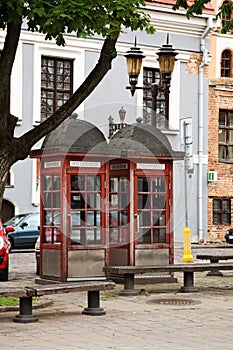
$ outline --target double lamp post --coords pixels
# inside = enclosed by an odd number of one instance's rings
[[[133,97],[136,89],[151,89],[152,103],[152,119],[151,123],[157,128],[157,98],[158,94],[162,92],[164,94],[165,106],[165,128],[168,128],[169,124],[169,97],[171,76],[174,69],[175,59],[177,53],[169,43],[169,35],[167,35],[167,42],[161,47],[157,53],[159,62],[160,80],[160,84],[151,83],[151,86],[145,87],[137,87],[138,79],[141,70],[142,60],[145,56],[144,56],[142,51],[136,45],[136,38],[135,41],[135,46],[130,49],[125,56],[127,61],[127,69],[129,77],[129,82],[130,86],[125,88],[130,89],[132,97]],[[181,261],[188,262],[192,262],[193,258],[191,252],[190,230],[187,223],[188,220],[186,218],[186,226],[183,231],[184,235],[184,254]],[[187,214],[187,205],[185,205],[186,216]]]
[[[159,62],[160,80],[160,84],[153,83],[149,86],[140,87],[136,86],[138,82],[138,77],[140,73],[142,63],[142,59],[145,57],[142,51],[137,47],[135,38],[135,46],[130,48],[130,49],[125,56],[127,63],[127,70],[129,77],[129,86],[125,88],[130,89],[132,97],[133,97],[136,89],[151,90],[152,102],[152,111],[153,115],[152,120],[152,125],[157,126],[156,118],[157,108],[157,98],[159,93],[163,93],[165,102],[165,127],[168,128],[169,116],[169,97],[171,76],[174,69],[175,59],[176,55],[178,54],[169,43],[169,35],[167,35],[167,42],[161,47],[157,53]]]
[[[131,95],[134,96],[136,89],[147,90],[151,90],[152,104],[152,118],[151,122],[154,126],[158,127],[157,114],[157,107],[158,95],[162,93],[164,96],[164,101],[165,103],[164,110],[165,128],[168,128],[169,124],[169,97],[171,76],[174,69],[175,59],[177,53],[169,43],[169,35],[167,35],[167,42],[161,47],[157,53],[159,60],[160,84],[153,83],[149,86],[138,87],[137,85],[142,63],[144,56],[142,51],[137,46],[135,37],[135,45],[125,54],[127,65],[127,70],[129,77],[129,86],[126,87],[126,89],[130,89]],[[118,130],[123,128],[128,125],[124,122],[125,118],[126,111],[121,107],[119,111],[120,123],[114,123],[114,120],[110,115],[109,120],[109,138]]]

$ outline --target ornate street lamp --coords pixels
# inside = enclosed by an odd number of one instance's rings
[[[159,92],[163,93],[165,97],[165,120],[168,124],[169,102],[169,95],[171,75],[174,69],[175,59],[177,53],[169,43],[169,35],[167,35],[167,40],[166,44],[162,45],[157,54],[158,55],[160,75],[161,75],[161,83],[159,84],[152,83],[150,87],[137,87],[138,77],[139,76],[142,63],[142,59],[145,57],[140,49],[141,48],[136,47],[136,38],[135,41],[135,46],[130,49],[125,55],[127,64],[127,69],[129,77],[129,82],[130,86],[125,88],[130,89],[132,97],[134,94],[136,89],[151,89],[152,95],[152,110],[156,111],[157,103],[157,96]],[[152,124],[156,126],[156,118],[153,118]]]
[[[126,112],[126,111],[123,107],[123,105],[119,111],[118,110],[119,116],[121,123],[124,123]]]
[[[136,87],[138,81],[138,77],[140,73],[142,63],[142,59],[145,57],[140,49],[136,47],[136,37],[135,40],[135,46],[130,48],[130,49],[125,56],[126,57],[127,67],[127,71],[129,76],[129,80],[130,88],[132,96],[134,95]]]
[[[169,43],[169,35],[167,35],[167,43],[163,45],[162,46],[157,54],[159,57],[159,67],[160,73],[162,77],[162,82],[168,80],[169,80],[169,83],[171,79],[171,75],[174,69],[175,62],[175,58],[177,54],[177,53]]]
[[[129,125],[124,122],[125,121],[126,111],[122,106],[118,112],[119,113],[120,123],[114,123],[114,119],[111,115],[108,119],[109,121],[109,138],[118,130],[120,130],[126,126]]]

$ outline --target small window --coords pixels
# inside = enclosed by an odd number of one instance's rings
[[[213,200],[213,225],[217,225],[230,226],[231,224],[231,199],[227,198],[219,198]]]
[[[220,110],[219,115],[219,128],[218,143],[218,147],[219,161],[232,162],[233,162],[233,111],[224,110]]]
[[[168,101],[166,101],[165,94],[161,91],[159,91],[156,97],[156,104],[155,111],[153,111],[153,105],[151,84],[159,85],[161,83],[161,79],[159,69],[151,68],[144,68],[143,73],[143,116],[144,122],[156,125],[156,127],[161,128],[166,128],[168,124],[166,120],[166,104],[168,107]],[[155,121],[152,119],[155,118]]]
[[[226,13],[222,14],[222,27],[223,27],[227,26],[230,21],[231,21],[232,17],[231,13],[229,12],[230,13]],[[228,8],[228,4],[231,5],[231,1],[224,1],[223,3],[224,7],[226,4]]]
[[[72,94],[73,88],[73,61],[71,60],[57,58],[51,57],[42,57],[41,66],[41,119],[42,121],[46,119],[51,115],[69,99]]]
[[[221,61],[221,77],[226,77],[230,78],[231,76],[231,52],[229,50],[225,50],[222,52]]]

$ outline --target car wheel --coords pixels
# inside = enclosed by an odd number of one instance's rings
[[[9,266],[7,262],[7,265],[5,269],[0,273],[0,281],[8,281],[9,273]]]
[[[36,259],[36,275],[40,275],[40,265],[38,259]]]
[[[9,253],[14,247],[14,242],[12,238],[13,237],[8,237],[9,245]]]

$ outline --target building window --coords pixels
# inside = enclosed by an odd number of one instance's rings
[[[226,14],[222,14],[222,27],[223,27],[227,26],[230,21],[231,21],[231,17],[232,17],[231,13],[224,13]],[[229,3],[230,5],[231,1],[224,1],[223,4],[226,5]]]
[[[165,118],[166,101],[164,93],[160,91],[157,95],[156,100],[156,108],[155,112],[153,111],[152,100],[152,95],[151,84],[159,85],[161,81],[159,69],[149,68],[143,68],[143,88],[144,86],[143,93],[143,116],[144,122],[156,125],[156,127],[160,128],[165,127],[166,123]],[[155,118],[155,124],[152,119],[152,118]]]
[[[42,57],[41,66],[41,120],[44,120],[50,116],[69,99],[72,94],[73,90],[73,60],[69,60],[65,59],[49,57]]]
[[[221,61],[221,77],[226,77],[230,78],[231,76],[231,54],[230,50],[225,50],[222,52]]]
[[[218,152],[219,160],[222,161],[232,162],[233,160],[233,111],[224,110],[220,110],[219,115],[219,127],[218,148]]]
[[[227,198],[220,198],[216,199],[213,199],[213,225],[219,225],[230,226],[231,224],[231,199]]]

